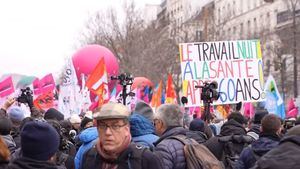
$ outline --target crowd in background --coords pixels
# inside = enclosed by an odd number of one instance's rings
[[[245,118],[239,111],[231,112],[226,120],[213,120],[209,122],[196,117],[188,123],[183,123],[184,113],[179,105],[173,104],[163,104],[154,111],[147,103],[141,101],[137,103],[133,111],[129,111],[127,107],[121,104],[109,102],[91,112],[85,112],[79,115],[75,114],[65,120],[63,113],[53,108],[44,111],[32,108],[30,117],[25,117],[23,110],[14,103],[14,99],[8,98],[2,106],[0,110],[0,169],[32,169],[36,168],[53,169],[89,169],[93,168],[110,169],[135,169],[139,168],[148,169],[183,169],[198,166],[202,168],[211,168],[208,166],[216,166],[213,168],[226,168],[247,169],[251,168],[262,169],[280,169],[297,168],[300,164],[300,118],[291,126],[284,126],[283,121],[274,114],[270,114],[265,110],[257,110],[252,120]],[[197,164],[190,162],[201,156],[202,159],[196,159]],[[191,153],[187,152],[192,148],[197,152]]]

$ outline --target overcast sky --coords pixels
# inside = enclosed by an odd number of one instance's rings
[[[12,73],[16,73],[41,77],[48,73],[58,74],[64,63],[64,58],[71,56],[76,52],[74,48],[78,43],[80,33],[84,28],[86,22],[90,16],[99,10],[103,10],[109,6],[113,5],[114,6],[120,5],[123,0],[11,0],[7,1],[0,1],[0,78],[3,74]],[[159,4],[162,0],[136,0],[139,6],[143,6],[145,4]]]

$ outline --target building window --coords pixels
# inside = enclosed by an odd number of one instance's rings
[[[243,5],[242,0],[240,0],[240,14],[244,13],[243,12]]]
[[[250,37],[251,37],[251,22],[252,21],[248,20],[247,24],[247,28],[248,32],[247,30],[247,36]]]
[[[258,30],[257,29],[257,21],[255,17],[253,21],[254,27],[254,36],[257,37]]]
[[[202,31],[198,30],[196,32],[196,41],[201,41],[202,39],[201,40]]]
[[[233,30],[232,38],[233,36],[232,40],[233,38],[235,41],[236,37],[236,27],[234,25]]]
[[[218,12],[218,24],[220,24],[221,11],[219,7]]]
[[[237,2],[233,1],[232,12],[233,16],[235,16],[236,7],[236,3]]]
[[[240,25],[240,38],[243,39],[244,30],[244,26],[242,22]]]

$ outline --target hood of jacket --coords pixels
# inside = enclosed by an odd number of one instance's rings
[[[57,166],[53,163],[52,163],[45,161],[38,161],[31,159],[23,157],[16,159],[9,164],[8,167],[10,169],[57,169]]]
[[[15,151],[16,147],[15,141],[14,140],[12,136],[10,135],[1,135],[1,136],[4,140],[4,141],[8,148],[11,152],[12,153]]]
[[[155,132],[154,126],[153,125],[150,120],[146,119],[144,116],[137,114],[132,114],[129,119],[130,125],[130,129],[132,137],[142,136],[143,135],[150,134],[154,134]]]
[[[278,145],[280,141],[280,137],[274,134],[275,135],[267,134],[261,134],[259,139],[252,143],[252,145],[251,145],[253,150],[257,155],[261,156],[263,155],[272,149],[278,146]]]
[[[221,136],[236,135],[246,135],[246,131],[242,124],[239,123],[232,119],[223,124],[222,128],[221,126],[221,130],[220,134]]]
[[[82,131],[79,135],[80,142],[81,140],[84,143],[88,143],[98,138],[98,132],[96,127],[92,127],[88,128]]]
[[[192,138],[193,139],[199,143],[203,143],[207,141],[208,139],[207,135],[204,133],[200,131],[188,131],[186,134],[186,135],[188,138]]]

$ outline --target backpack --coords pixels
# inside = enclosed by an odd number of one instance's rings
[[[183,135],[179,135],[175,136],[172,136],[168,138],[179,140],[177,141],[179,141],[184,144],[184,153],[186,160],[187,169],[223,169],[224,167],[220,161],[209,151],[207,147],[201,144],[200,144],[193,139],[187,137]]]
[[[231,135],[229,136],[225,136],[218,138],[219,142],[223,143],[223,162],[226,169],[233,169],[235,166],[239,158],[240,154],[244,148],[251,144],[253,140],[251,137],[252,136],[242,135]]]

